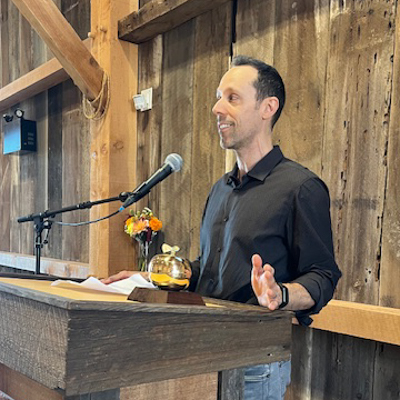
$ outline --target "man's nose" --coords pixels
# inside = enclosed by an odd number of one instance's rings
[[[219,99],[215,104],[212,109],[212,112],[217,116],[221,114],[224,114],[224,111],[222,99]]]

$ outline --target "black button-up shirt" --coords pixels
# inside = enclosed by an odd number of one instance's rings
[[[298,164],[285,158],[277,145],[239,181],[237,164],[230,173],[224,175],[213,187],[209,195],[204,212],[200,235],[200,259],[192,263],[193,272],[190,288],[203,295],[232,301],[258,303],[251,286],[251,256],[257,252],[262,258],[263,264],[268,263],[275,268],[275,279],[279,282],[297,282],[306,288],[315,302],[315,306],[311,310],[297,312],[297,316],[301,324],[309,324],[311,320],[308,315],[319,311],[331,298],[341,274],[335,262],[332,241],[329,192],[326,186],[315,174]]]

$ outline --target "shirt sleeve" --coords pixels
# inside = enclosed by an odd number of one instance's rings
[[[300,324],[309,325],[312,321],[309,315],[318,313],[331,299],[340,277],[341,273],[335,261],[333,246],[330,213],[330,202],[328,188],[319,178],[310,178],[302,184],[293,199],[293,205],[286,226],[290,252],[290,272],[294,278],[290,283],[299,283],[309,292],[315,304],[311,309],[295,312]]]
[[[190,283],[188,289],[190,291],[194,292],[196,288],[200,273],[200,257],[195,260],[190,262],[191,270],[192,274],[190,279]]]

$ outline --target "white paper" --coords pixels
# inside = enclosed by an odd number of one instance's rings
[[[83,282],[79,283],[73,281],[65,280],[58,280],[53,282],[50,286],[55,286],[63,288],[82,288],[94,290],[103,292],[112,293],[117,293],[127,295],[131,293],[133,289],[137,287],[148,288],[156,288],[153,284],[149,282],[145,279],[139,274],[134,274],[129,278],[122,280],[106,285],[96,278],[90,277]]]

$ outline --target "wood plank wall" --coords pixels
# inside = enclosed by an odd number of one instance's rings
[[[82,116],[81,105],[81,93],[70,80],[13,107],[9,112],[13,112],[18,107],[25,111],[25,118],[37,120],[38,136],[38,152],[21,156],[0,154],[0,250],[26,254],[34,254],[34,235],[32,223],[17,224],[18,217],[48,209],[56,209],[83,201],[89,200],[89,122]],[[1,86],[6,85],[51,58],[52,54],[44,43],[20,14],[11,0],[1,0]],[[73,228],[54,225],[51,232],[49,245],[44,247],[43,252],[44,256],[60,259],[88,262],[88,228]],[[90,28],[90,1],[56,0],[57,5],[82,39],[86,38]],[[64,222],[87,220],[90,215],[87,211],[66,214],[62,217]],[[4,122],[2,118],[0,131],[4,132]]]
[[[231,39],[232,3],[203,15],[140,46],[141,89],[152,86],[156,89],[156,104],[154,110],[139,115],[139,169],[144,180],[171,151],[179,152],[185,160],[184,171],[170,177],[143,202],[156,210],[164,223],[165,241],[182,247],[182,254],[194,259],[198,251],[198,235],[203,206],[211,186],[231,164],[231,157],[221,150],[211,109],[215,101],[215,90],[222,75],[228,66],[230,52],[254,56],[276,66],[286,82],[288,97],[286,108],[275,129],[275,142],[280,144],[285,154],[319,174],[329,186],[332,200],[332,216],[336,255],[344,274],[335,297],[345,300],[400,307],[398,291],[394,290],[400,283],[399,270],[399,208],[396,203],[399,176],[395,168],[399,131],[398,111],[393,106],[394,90],[399,87],[392,75],[400,68],[399,57],[393,50],[400,40],[397,1],[333,1],[239,0],[234,15],[235,41]],[[350,399],[399,399],[399,347],[295,326],[294,331],[292,384],[286,398],[291,400]]]
[[[170,152],[179,152],[184,160],[184,169],[170,177],[141,201],[138,207],[150,206],[164,223],[162,240],[180,246],[182,255],[192,258],[197,257],[202,209],[212,184],[231,166],[232,157],[220,149],[215,120],[211,112],[219,79],[228,67],[230,54],[245,54],[262,59],[278,67],[287,85],[288,101],[281,119],[275,129],[275,141],[281,145],[285,154],[321,175],[330,188],[336,256],[344,274],[335,297],[341,299],[400,308],[400,259],[397,155],[399,147],[400,37],[400,14],[396,0],[237,0],[237,10],[230,2],[140,46],[139,61],[140,90],[153,86],[153,110],[138,114],[138,181],[142,181],[158,168]],[[28,226],[18,226],[15,220],[18,216],[47,208],[52,209],[89,198],[88,124],[81,115],[79,94],[70,82],[54,88],[22,104],[28,117],[37,118],[41,127],[38,154],[23,157],[0,156],[0,250],[32,254],[33,236]],[[287,398],[291,400],[350,399],[399,399],[400,351],[399,347],[294,326],[292,383]],[[10,1],[1,0],[1,84],[4,85],[50,57],[47,50],[23,22]],[[48,256],[87,262],[87,230],[53,227]],[[83,38],[89,30],[89,1],[69,2],[63,0],[59,5]],[[80,213],[69,220],[85,219],[85,215]]]

